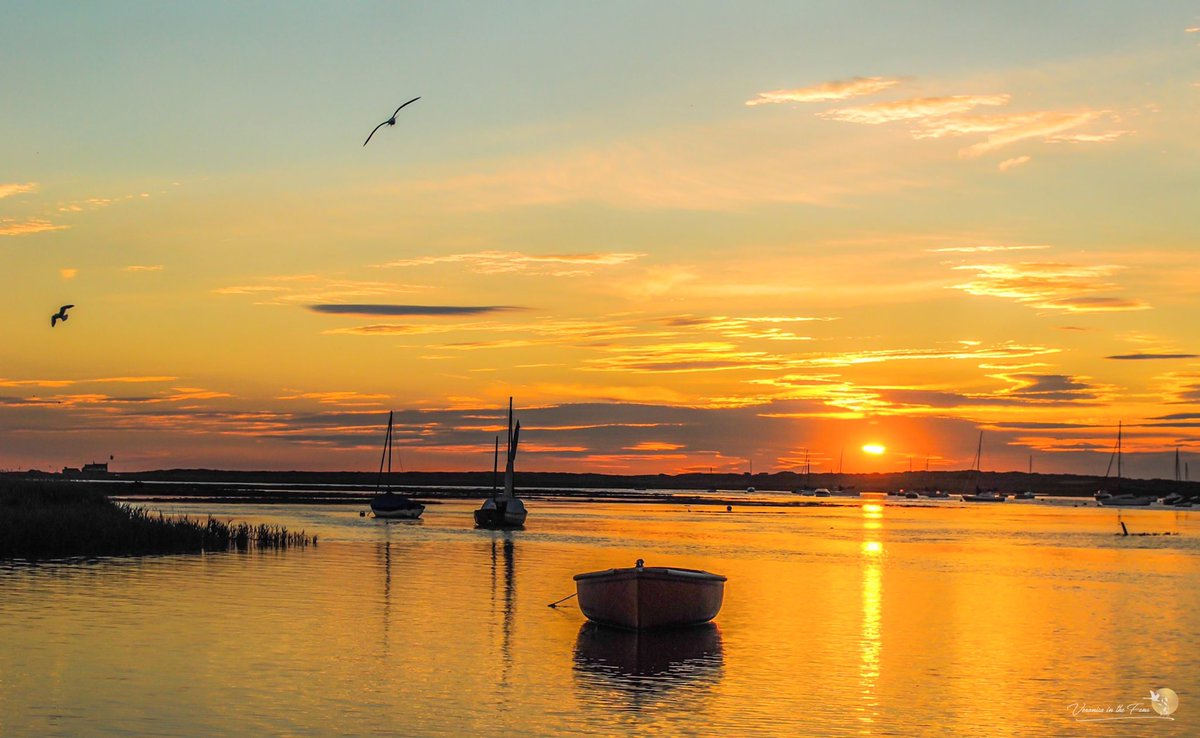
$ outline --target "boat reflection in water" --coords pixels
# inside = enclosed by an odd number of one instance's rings
[[[649,631],[628,631],[586,622],[579,630],[574,653],[575,673],[585,693],[608,703],[614,690],[623,702],[633,696],[635,709],[640,699],[655,696],[686,686],[690,689],[710,687],[718,683],[722,676],[724,661],[720,629],[713,623],[683,628]]]

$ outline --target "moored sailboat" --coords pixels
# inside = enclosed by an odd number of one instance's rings
[[[1116,483],[1116,492],[1108,493],[1102,490],[1094,495],[1099,505],[1109,507],[1144,507],[1152,504],[1158,499],[1152,495],[1138,495],[1128,492],[1121,492],[1122,468],[1122,425],[1119,420],[1115,456],[1117,468]]]
[[[514,464],[518,446],[520,426],[519,420],[514,427],[512,413],[512,398],[510,397],[508,418],[506,466],[503,491],[497,493],[494,488],[492,495],[474,512],[475,527],[490,528],[519,528],[524,526],[527,516],[527,511],[522,501],[515,496],[514,481]],[[498,457],[498,440],[496,449]]]
[[[393,413],[389,411],[389,416],[376,493],[369,503],[375,517],[382,518],[411,519],[419,518],[425,509],[424,505],[405,495],[396,494],[389,488],[392,471]],[[387,477],[384,477],[384,466],[386,460]]]
[[[960,496],[964,502],[1004,502],[1007,498],[995,490],[983,490],[978,487],[978,479],[981,474],[982,446],[983,430],[980,433],[973,470],[976,474],[977,483],[975,494],[969,494],[965,493]]]

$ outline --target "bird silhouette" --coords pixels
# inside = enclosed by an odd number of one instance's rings
[[[60,306],[58,313],[51,315],[51,326],[55,327],[57,321],[61,320],[64,321],[68,320],[67,310],[75,306],[72,304]]]
[[[413,102],[420,99],[419,95],[418,97],[412,99],[399,106],[390,118],[377,126],[372,131],[364,142],[363,146],[365,147],[377,130],[385,125],[392,126],[396,125],[396,117],[400,110]]]

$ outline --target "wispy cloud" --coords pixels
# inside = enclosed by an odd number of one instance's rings
[[[1112,360],[1168,360],[1191,359],[1200,358],[1199,354],[1177,353],[1133,353],[1135,354],[1114,355],[1103,357]]]
[[[1117,130],[1112,130],[1101,133],[1088,133],[1060,134],[1049,137],[1047,141],[1053,143],[1105,143],[1113,141],[1123,136],[1135,133],[1135,131],[1126,129],[1121,129]]]
[[[39,186],[35,183],[0,183],[0,199],[20,194],[30,193],[36,191]]]
[[[75,278],[78,274],[79,270],[74,268],[61,268],[59,271],[61,279],[64,281],[69,281]]]
[[[998,170],[1002,172],[1006,172],[1010,170],[1023,165],[1031,161],[1031,157],[1027,155],[1023,155],[1021,156],[1007,159],[1001,162],[997,166]]]
[[[831,109],[818,113],[819,117],[846,122],[875,125],[896,121],[918,120],[941,117],[965,112],[979,106],[995,106],[1006,105],[1010,100],[1010,94],[995,94],[993,95],[957,95],[941,97],[926,97],[876,103],[863,106]]]
[[[1101,401],[1113,389],[1094,384],[1085,377],[1056,374],[1013,373],[992,375],[1014,385],[1000,394],[1005,397],[1018,399],[1038,403],[1095,403]]]
[[[1049,249],[1050,245],[979,245],[975,246],[948,247],[926,250],[932,253],[980,253],[1037,250]]]
[[[149,272],[162,271],[165,267],[162,265],[130,265],[121,268],[121,270],[127,272]]]
[[[179,378],[172,376],[118,376],[86,379],[9,379],[0,377],[0,387],[21,387],[28,386],[48,388],[64,387],[82,384],[123,383],[161,383],[174,381]]]
[[[279,400],[314,400],[321,405],[332,405],[342,407],[379,407],[384,405],[384,400],[390,399],[390,395],[374,393],[364,393],[356,391],[325,391],[323,392],[300,392],[295,394],[279,396]]]
[[[784,89],[757,93],[756,97],[745,102],[746,106],[755,106],[765,104],[779,104],[835,101],[860,96],[874,94],[898,85],[903,80],[893,77],[856,77],[850,80],[830,81],[807,87],[792,89]]]
[[[1131,131],[1107,132],[1090,136],[1081,132],[1070,134],[1068,132],[1094,123],[1111,115],[1108,110],[1082,110],[1078,111],[1040,111],[1018,114],[983,116],[950,116],[926,122],[912,134],[919,139],[934,139],[986,133],[986,140],[961,149],[958,154],[964,158],[975,158],[1022,141],[1039,140],[1046,142],[1102,142],[1111,141]]]
[[[795,359],[795,364],[812,366],[839,367],[895,361],[934,360],[971,360],[1020,358],[1057,353],[1059,349],[1046,347],[1021,345],[1010,342],[992,346],[966,345],[961,343],[959,348],[893,349],[853,351],[812,355]]]
[[[486,274],[499,273],[524,273],[562,277],[587,275],[602,267],[616,266],[634,261],[646,255],[641,253],[613,252],[533,255],[514,251],[489,251],[422,257],[392,261],[372,266],[385,268],[422,266],[440,263],[464,263],[473,271]]]
[[[44,219],[36,218],[24,220],[18,220],[7,218],[0,218],[0,236],[17,236],[65,229],[70,227],[52,223]]]
[[[56,210],[61,213],[76,213],[103,208],[116,204],[150,197],[150,193],[140,193],[113,197],[94,197],[59,205]]]
[[[1055,262],[1037,263],[969,265],[958,266],[953,269],[976,272],[976,278],[953,287],[974,295],[1009,298],[1038,308],[1077,312],[1121,311],[1150,309],[1150,305],[1138,299],[1094,294],[1116,289],[1116,285],[1108,279],[1120,267],[1109,265],[1084,266]]]
[[[312,274],[264,276],[259,283],[236,285],[214,289],[215,294],[254,296],[259,298],[255,304],[270,305],[311,304],[331,303],[357,298],[377,298],[428,290],[428,286],[420,285],[398,284],[390,282],[354,280],[337,277],[328,277]]]
[[[329,314],[372,316],[380,315],[395,316],[432,316],[455,315],[476,315],[500,312],[519,311],[530,309],[519,306],[442,306],[363,304],[316,304],[307,306],[311,311]]]
[[[1107,143],[1135,132],[1129,129],[1087,130],[1088,126],[1118,119],[1112,111],[1104,109],[1045,110],[989,115],[971,114],[975,108],[1007,106],[1013,98],[1007,93],[963,94],[902,99],[858,106],[833,108],[816,113],[819,117],[844,122],[872,125],[901,122],[914,124],[910,134],[917,139],[935,139],[964,136],[985,136],[984,140],[961,149],[958,154],[965,158],[974,158],[1026,140],[1036,140],[1048,143]],[[872,78],[832,83],[796,90],[781,90],[762,94],[746,104],[830,101],[865,92],[877,92],[892,85],[878,86],[886,81],[897,82],[892,78]],[[1001,172],[1026,162],[1028,158],[1015,157],[1001,166]]]

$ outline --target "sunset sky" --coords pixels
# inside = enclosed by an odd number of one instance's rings
[[[523,424],[519,469],[612,472],[797,470],[809,453],[814,470],[879,471],[968,468],[984,430],[983,469],[1058,472],[1104,474],[1121,420],[1129,474],[1172,478],[1174,450],[1200,463],[1200,135],[1200,7],[1193,3],[556,3],[4,3],[0,8],[0,316],[0,469],[55,468],[114,457],[113,468],[370,469],[377,465],[388,410],[395,410],[406,470],[486,469],[510,394]],[[362,140],[402,102],[420,96],[364,148]],[[70,320],[51,329],[49,315],[70,302]]]

